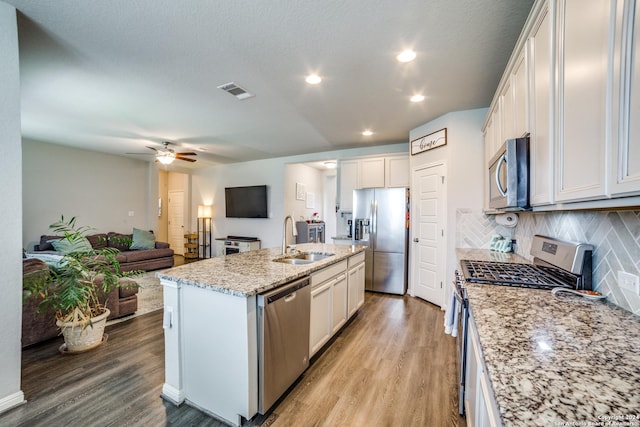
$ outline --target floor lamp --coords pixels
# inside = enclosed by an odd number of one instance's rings
[[[211,258],[212,242],[212,229],[212,206],[208,205],[198,205],[197,225],[197,229],[198,237],[200,240],[200,233],[202,230],[202,244],[199,246],[202,247],[202,258]],[[208,257],[207,254],[207,248],[208,250]],[[199,227],[202,226],[202,229]]]

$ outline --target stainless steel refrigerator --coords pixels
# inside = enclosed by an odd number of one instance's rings
[[[371,189],[354,190],[353,221],[355,230],[353,234],[354,244],[363,244],[368,246],[365,252],[365,289],[371,291],[396,294],[402,295],[406,293],[407,283],[408,216],[408,190],[404,188],[377,188]]]

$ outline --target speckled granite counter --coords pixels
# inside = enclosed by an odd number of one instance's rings
[[[310,264],[294,265],[272,261],[283,256],[280,248],[271,248],[202,260],[177,267],[156,274],[157,278],[176,282],[182,285],[186,285],[210,288],[215,291],[243,297],[254,295],[276,287],[340,261],[365,250],[364,246],[321,244],[296,244],[296,249],[303,252],[323,252],[334,253],[334,256]]]
[[[538,425],[550,426],[569,425],[615,425],[640,426],[640,318],[614,305],[601,301],[591,301],[575,296],[554,297],[549,291],[489,285],[467,284],[470,307],[475,320],[486,366],[503,423],[507,426]],[[458,249],[457,258],[509,262],[529,262],[517,255],[497,254],[484,250]]]

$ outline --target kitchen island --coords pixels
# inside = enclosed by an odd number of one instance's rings
[[[489,388],[499,413],[498,422],[506,426],[535,425],[617,425],[640,426],[640,331],[640,317],[604,301],[591,301],[578,296],[553,296],[550,291],[522,288],[466,283],[467,292],[474,331],[479,344],[483,368],[489,380]],[[523,258],[510,254],[498,254],[484,250],[458,249],[457,259],[527,263]]]
[[[167,270],[156,274],[163,286],[165,345],[165,381],[162,394],[164,398],[176,404],[187,403],[233,425],[241,425],[244,420],[252,418],[258,412],[258,360],[257,295],[306,276],[324,277],[322,272],[333,271],[339,266],[345,268],[354,259],[362,260],[365,247],[323,244],[301,244],[296,247],[298,251],[332,253],[330,257],[308,264],[290,264],[273,261],[283,257],[280,248],[265,249],[203,260]],[[362,276],[362,300],[364,297],[364,276]],[[350,295],[345,287],[345,299]]]

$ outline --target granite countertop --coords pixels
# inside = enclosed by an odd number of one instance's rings
[[[296,249],[302,252],[326,252],[336,254],[326,259],[307,264],[295,265],[272,261],[283,256],[280,248],[268,248],[208,259],[182,265],[156,274],[159,279],[176,282],[181,285],[186,285],[209,288],[215,291],[242,297],[246,297],[263,292],[301,277],[340,261],[365,250],[363,246],[322,244],[307,243],[296,245]]]
[[[475,320],[487,370],[504,426],[537,425],[551,426],[562,425],[619,425],[640,426],[640,318],[612,304],[602,301],[591,301],[578,296],[553,296],[550,291],[466,283],[471,311]],[[456,250],[458,259],[472,259],[509,262],[529,262],[524,258],[511,254],[496,254],[486,250]]]

